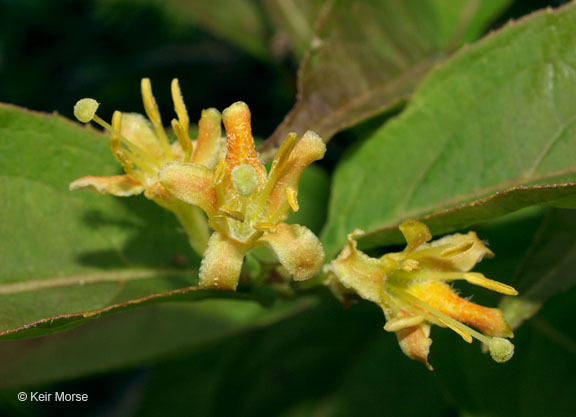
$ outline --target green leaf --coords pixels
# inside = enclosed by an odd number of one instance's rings
[[[270,55],[265,15],[258,3],[251,0],[221,0],[203,1],[169,0],[164,3],[181,17],[188,18],[227,41],[243,49],[254,56],[265,59]]]
[[[275,33],[273,40],[273,44],[279,49],[288,46],[283,44],[288,43],[296,57],[301,58],[308,49],[313,38],[314,34],[314,25],[326,0],[264,0],[264,4],[266,8],[271,21],[274,23]]]
[[[576,212],[572,210],[564,210],[556,209],[550,211],[535,237],[533,244],[519,268],[514,279],[514,284],[520,294],[515,297],[505,297],[500,306],[511,326],[515,328],[538,312],[542,305],[547,299],[576,285],[576,275],[574,271],[576,267]]]
[[[389,235],[389,230],[408,218],[437,214],[431,221],[434,233],[447,232],[532,204],[549,202],[564,197],[563,204],[571,201],[564,196],[573,194],[576,165],[572,150],[576,147],[576,114],[572,99],[576,93],[576,57],[569,51],[576,47],[576,6],[570,5],[556,11],[545,11],[508,26],[471,47],[458,53],[441,67],[433,71],[414,96],[408,108],[396,119],[385,125],[340,164],[335,175],[328,222],[323,235],[329,255],[333,255],[344,242],[347,234],[357,227],[369,232],[371,244],[399,242],[399,235]],[[532,187],[547,184],[551,187]]]
[[[272,310],[249,301],[213,299],[192,303],[168,303],[135,310],[101,319],[63,333],[48,336],[40,339],[4,342],[0,346],[0,389],[17,388],[82,377],[86,375],[139,366],[170,356],[178,355],[230,337],[251,327],[269,325],[287,316],[304,311],[315,303],[313,299],[306,298],[290,303],[283,303]]]
[[[477,1],[445,0],[420,3],[397,0],[368,1],[350,0],[329,1],[328,8],[324,10],[310,51],[302,63],[299,71],[297,103],[261,150],[267,155],[283,140],[287,133],[294,131],[300,134],[311,128],[326,140],[339,131],[390,108],[407,99],[430,68],[461,44],[463,40],[469,40],[480,32],[510,1],[506,0]]]

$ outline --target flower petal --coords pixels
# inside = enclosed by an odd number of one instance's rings
[[[152,129],[151,123],[143,115],[136,113],[121,113],[121,116],[118,129],[122,135],[126,137],[128,140],[144,150],[154,159],[160,159],[163,155],[163,150],[157,137]]]
[[[248,106],[243,102],[236,102],[223,111],[222,117],[226,130],[227,141],[226,164],[230,173],[237,165],[247,164],[252,165],[255,169],[259,179],[259,183],[262,183],[266,177],[266,170],[256,154],[254,142],[251,129],[251,115]]]
[[[276,255],[281,264],[293,275],[295,281],[300,281],[308,279],[315,275],[320,270],[325,259],[325,255],[322,245],[317,237],[308,228],[298,225],[290,225],[282,223],[275,226],[276,232],[266,232],[259,240],[265,243]]]
[[[430,348],[432,341],[429,336],[430,332],[430,324],[420,324],[422,325],[404,328],[396,332],[399,344],[404,354],[410,358],[424,363],[429,370],[433,370],[432,366],[428,363],[428,357]]]
[[[423,223],[413,220],[409,220],[402,223],[399,228],[405,239],[407,243],[405,251],[412,252],[423,244],[431,240],[432,236],[430,232],[428,227]]]
[[[475,232],[470,232],[466,234],[455,234],[449,235],[428,244],[421,245],[417,251],[410,253],[410,257],[419,261],[423,265],[427,265],[434,269],[440,269],[465,272],[469,271],[479,262],[485,257],[493,257],[494,255],[478,237]]]
[[[295,194],[302,174],[305,168],[313,162],[323,158],[326,151],[326,146],[322,139],[315,133],[311,131],[307,131],[290,152],[281,155],[282,145],[279,151],[279,157],[274,160],[270,175],[271,180],[275,182],[274,186],[271,191],[269,201],[269,209],[270,213],[277,213],[279,209],[283,215],[275,217],[280,221],[284,219],[288,214],[288,207],[296,204],[289,204],[288,197],[293,193]]]
[[[213,108],[203,110],[198,124],[199,128],[198,132],[198,136],[192,159],[192,162],[211,168],[215,166],[220,157],[225,151],[225,141],[222,137],[221,119],[221,115],[219,111]]]
[[[217,197],[212,183],[213,177],[212,172],[204,166],[192,163],[172,162],[165,165],[159,173],[159,180],[161,184],[177,198],[185,202],[201,207],[210,217],[216,213]]]
[[[72,182],[69,186],[69,190],[88,189],[96,192],[99,194],[110,194],[122,197],[140,194],[145,188],[135,179],[128,175],[118,175],[116,176],[88,176],[80,178]]]
[[[360,296],[365,299],[382,305],[381,295],[383,280],[387,270],[385,261],[370,257],[357,249],[357,243],[354,236],[363,234],[361,230],[356,230],[348,235],[348,241],[347,245],[338,256],[326,269],[333,271],[337,278],[346,288],[353,289]]]
[[[502,312],[498,309],[485,307],[478,305],[458,296],[448,284],[440,281],[431,281],[427,282],[423,282],[412,285],[408,292],[415,296],[428,305],[456,320],[467,324],[477,328],[483,333],[490,336],[512,337],[513,334],[511,329],[504,319]]]
[[[200,278],[199,286],[206,289],[235,290],[238,283],[245,254],[247,253],[248,247],[226,237],[218,232],[214,232],[209,239],[207,247],[202,260],[199,274]]]

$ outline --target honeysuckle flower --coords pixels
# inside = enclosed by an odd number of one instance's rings
[[[248,250],[264,245],[270,248],[287,271],[297,280],[306,280],[319,271],[324,261],[324,251],[317,237],[304,226],[283,223],[290,213],[298,210],[297,193],[299,179],[304,169],[313,162],[323,157],[326,149],[324,142],[315,133],[308,131],[299,140],[297,134],[289,134],[279,148],[268,173],[255,151],[251,128],[251,116],[248,106],[242,102],[236,102],[221,114],[226,131],[226,154],[220,154],[216,163],[212,166],[195,162],[171,161],[159,173],[160,182],[170,193],[185,202],[200,207],[208,216],[210,226],[214,229],[203,257],[200,270],[200,286],[205,288],[224,289],[235,289],[238,283],[243,260]],[[215,133],[209,136],[215,141],[219,136]]]
[[[109,144],[114,156],[124,168],[125,174],[112,176],[90,176],[79,178],[70,184],[70,190],[88,189],[101,194],[110,194],[122,197],[136,195],[142,193],[149,199],[174,213],[187,233],[191,246],[197,253],[203,254],[210,234],[206,218],[199,208],[176,198],[162,186],[158,179],[158,173],[165,164],[172,161],[193,162],[209,168],[213,167],[220,153],[224,151],[224,140],[221,136],[220,114],[215,108],[203,111],[199,124],[198,137],[196,141],[192,141],[189,136],[189,117],[181,93],[178,80],[174,79],[171,86],[175,111],[178,118],[173,120],[171,124],[178,140],[171,144],[163,126],[159,110],[153,95],[149,79],[142,79],[141,88],[144,106],[148,119],[139,114],[115,112],[110,125],[95,114],[99,105],[94,99],[82,99],[75,105],[74,114],[81,122],[88,123],[94,121],[106,129],[110,134]]]
[[[353,291],[363,298],[377,304],[383,309],[386,319],[385,330],[396,333],[401,348],[408,357],[423,362],[431,370],[428,360],[429,349],[432,342],[429,336],[431,324],[452,329],[470,344],[474,337],[487,346],[495,362],[504,362],[512,358],[514,347],[506,338],[514,337],[512,331],[504,319],[500,310],[481,306],[460,297],[447,282],[462,280],[508,295],[516,295],[517,291],[512,287],[489,279],[478,272],[468,272],[485,257],[492,257],[493,253],[478,238],[474,232],[450,235],[429,243],[432,237],[426,225],[416,221],[408,221],[399,226],[408,244],[402,252],[384,254],[381,258],[372,258],[357,249],[355,237],[364,233],[358,229],[349,235],[347,245],[339,255],[326,269],[333,284],[342,291]],[[476,327],[477,331],[466,325]]]

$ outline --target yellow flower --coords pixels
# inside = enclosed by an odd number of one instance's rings
[[[296,134],[289,134],[280,147],[274,159],[269,174],[255,151],[251,128],[251,117],[248,105],[238,101],[222,112],[222,118],[226,131],[226,154],[220,154],[215,165],[192,162],[175,161],[167,163],[159,174],[160,183],[173,195],[187,203],[199,206],[208,216],[210,226],[214,229],[203,257],[200,270],[200,287],[219,289],[235,289],[238,283],[243,260],[248,250],[265,245],[271,249],[288,272],[297,280],[306,280],[319,271],[324,261],[324,251],[317,237],[304,226],[283,224],[290,212],[298,210],[297,193],[298,182],[303,171],[309,164],[323,157],[326,147],[320,137],[311,131],[305,133],[299,141]],[[218,135],[209,136],[217,141]]]
[[[109,143],[113,154],[123,167],[126,174],[111,176],[90,176],[79,178],[70,184],[70,190],[89,189],[101,194],[111,194],[117,196],[130,196],[142,193],[149,199],[174,213],[186,231],[191,245],[197,253],[202,254],[206,248],[209,235],[209,229],[205,216],[199,208],[177,199],[159,183],[158,174],[165,164],[172,161],[191,162],[211,167],[215,164],[220,153],[224,151],[224,141],[221,137],[220,114],[216,109],[210,109],[203,111],[199,124],[198,140],[194,142],[189,137],[189,119],[177,79],[172,80],[172,95],[175,109],[178,119],[172,120],[172,128],[178,140],[171,144],[164,129],[158,107],[152,92],[149,79],[142,79],[141,87],[144,106],[148,119],[139,114],[114,112],[111,125],[95,115],[99,105],[94,99],[82,99],[75,105],[74,114],[80,121],[86,123],[93,121],[105,128],[111,134]]]
[[[426,225],[416,221],[407,221],[399,227],[407,242],[407,246],[402,252],[386,254],[379,258],[372,258],[358,250],[354,237],[363,234],[358,229],[349,235],[347,245],[337,258],[326,269],[333,280],[332,284],[341,291],[353,291],[363,298],[376,303],[383,309],[387,322],[384,329],[396,333],[401,348],[408,357],[421,361],[431,370],[428,360],[429,349],[432,342],[429,337],[431,324],[452,329],[469,343],[475,338],[487,345],[494,360],[503,363],[512,357],[514,346],[504,337],[513,337],[512,331],[504,319],[500,310],[481,306],[459,297],[447,282],[461,280],[509,295],[516,295],[517,291],[510,286],[488,279],[479,273],[469,271],[485,257],[492,257],[493,253],[480,241],[474,232],[449,235],[428,244],[432,237]],[[475,326],[480,332],[465,325]]]

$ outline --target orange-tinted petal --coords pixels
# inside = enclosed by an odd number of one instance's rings
[[[215,166],[220,156],[224,151],[224,146],[225,142],[222,137],[221,119],[221,115],[219,111],[213,108],[203,110],[199,123],[198,137],[196,143],[196,145],[192,159],[192,162],[211,168]]]
[[[280,262],[294,278],[294,280],[299,281],[308,279],[315,275],[320,270],[325,259],[325,255],[322,245],[318,239],[308,228],[298,225],[289,225],[282,223],[275,226],[275,232],[267,232],[259,239],[270,247],[277,257]]]
[[[414,284],[409,290],[410,293],[418,298],[428,305],[451,317],[456,320],[477,328],[483,333],[489,336],[513,337],[512,331],[504,319],[502,313],[499,309],[484,307],[471,302],[458,296],[448,284],[440,281],[431,281]]]
[[[222,117],[226,130],[227,141],[226,162],[229,171],[231,171],[237,166],[243,164],[248,164],[254,167],[258,175],[261,184],[266,176],[266,170],[256,154],[254,142],[251,129],[251,115],[248,106],[243,102],[236,102],[223,111]]]
[[[400,346],[405,355],[414,360],[420,361],[426,365],[429,370],[433,370],[432,366],[428,363],[428,357],[430,348],[432,341],[429,336],[430,332],[430,324],[421,324],[421,325],[409,327],[396,331],[396,335]]]
[[[201,207],[210,217],[216,213],[217,205],[217,200],[216,193],[212,185],[213,177],[212,172],[207,168],[202,165],[191,163],[172,162],[165,165],[159,174],[159,180],[163,186],[177,198],[190,204]]]
[[[286,156],[280,155],[273,165],[270,174],[270,179],[275,182],[270,194],[269,203],[269,211],[273,214],[279,210],[284,214],[275,217],[280,221],[287,217],[288,213],[289,202],[288,198],[292,193],[296,193],[301,176],[305,168],[313,162],[323,158],[326,150],[326,146],[322,139],[315,133],[311,131],[307,131],[290,152]],[[279,154],[282,150],[282,145],[279,151]],[[284,156],[285,160],[280,159]]]
[[[128,175],[118,175],[116,176],[88,176],[80,178],[72,182],[69,186],[70,190],[86,189],[94,191],[100,194],[110,194],[122,197],[140,194],[145,188],[135,179]]]

